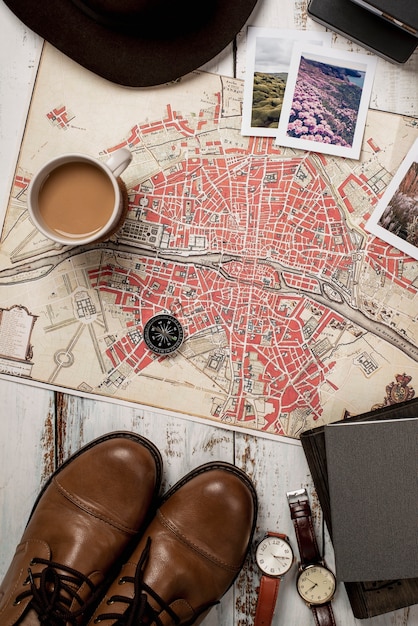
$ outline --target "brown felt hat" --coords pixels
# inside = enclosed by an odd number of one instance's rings
[[[113,82],[132,87],[142,87],[158,85],[177,79],[207,62],[227,46],[244,25],[258,0],[36,0],[5,0],[5,4],[30,28],[57,48],[84,67]]]

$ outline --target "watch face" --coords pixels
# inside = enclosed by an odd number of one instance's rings
[[[154,316],[145,324],[144,331],[144,340],[149,349],[158,354],[163,355],[170,354],[177,350],[181,345],[183,341],[184,335],[183,329],[180,323],[174,316],[167,314],[159,314]]]
[[[273,536],[268,536],[261,541],[257,547],[256,554],[256,561],[258,566],[262,572],[269,576],[276,577],[284,575],[290,568],[294,560],[292,548],[288,542],[281,538]]]
[[[336,586],[336,582],[334,574],[324,566],[320,565],[311,565],[300,572],[297,581],[297,589],[303,600],[310,604],[317,605],[323,604],[331,600],[334,594]]]

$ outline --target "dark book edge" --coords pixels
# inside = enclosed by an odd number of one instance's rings
[[[414,2],[409,2],[408,8],[404,5],[400,6],[396,1],[391,4],[390,8],[388,7],[386,2],[378,0],[350,0],[383,17],[400,28],[413,35],[418,37],[418,5],[415,4],[415,13],[413,10]]]
[[[383,18],[349,0],[344,3],[327,0],[310,0],[307,10],[308,14],[313,20],[383,58],[391,63],[404,64],[411,57],[418,44],[417,37],[396,26]]]
[[[353,613],[356,618],[364,619],[396,610],[418,603],[418,578],[391,581],[374,581],[354,583],[344,583]],[[323,513],[326,524],[332,541],[332,528],[324,429],[324,425],[302,432],[300,439]],[[354,417],[350,417],[338,421],[369,421],[379,419],[393,419],[418,416],[418,397],[408,401],[376,409]]]

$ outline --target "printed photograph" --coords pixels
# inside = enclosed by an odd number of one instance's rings
[[[402,163],[398,171],[392,180],[373,214],[366,225],[366,229],[393,246],[418,260],[418,140],[417,140]]]
[[[244,99],[241,131],[243,135],[266,136],[276,136],[289,70],[292,53],[295,42],[304,42],[310,45],[331,45],[331,34],[293,30],[271,29],[249,27],[247,39],[247,65],[244,86]]]
[[[376,60],[368,55],[359,54],[326,48],[311,47],[294,48],[288,81],[278,128],[277,143],[287,146],[353,158],[359,158],[374,74]]]

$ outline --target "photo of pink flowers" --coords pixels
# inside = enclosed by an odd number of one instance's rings
[[[279,144],[313,151],[359,158],[363,133],[371,91],[375,63],[369,56],[322,48],[303,48],[295,51],[296,59],[292,58],[293,81],[287,84],[277,138]]]
[[[376,209],[366,224],[366,229],[391,245],[418,260],[418,139],[409,151],[378,204]]]
[[[293,137],[302,137],[309,140],[344,146],[352,146],[364,79],[365,71],[352,69],[318,61],[302,55],[287,128],[287,135]]]

